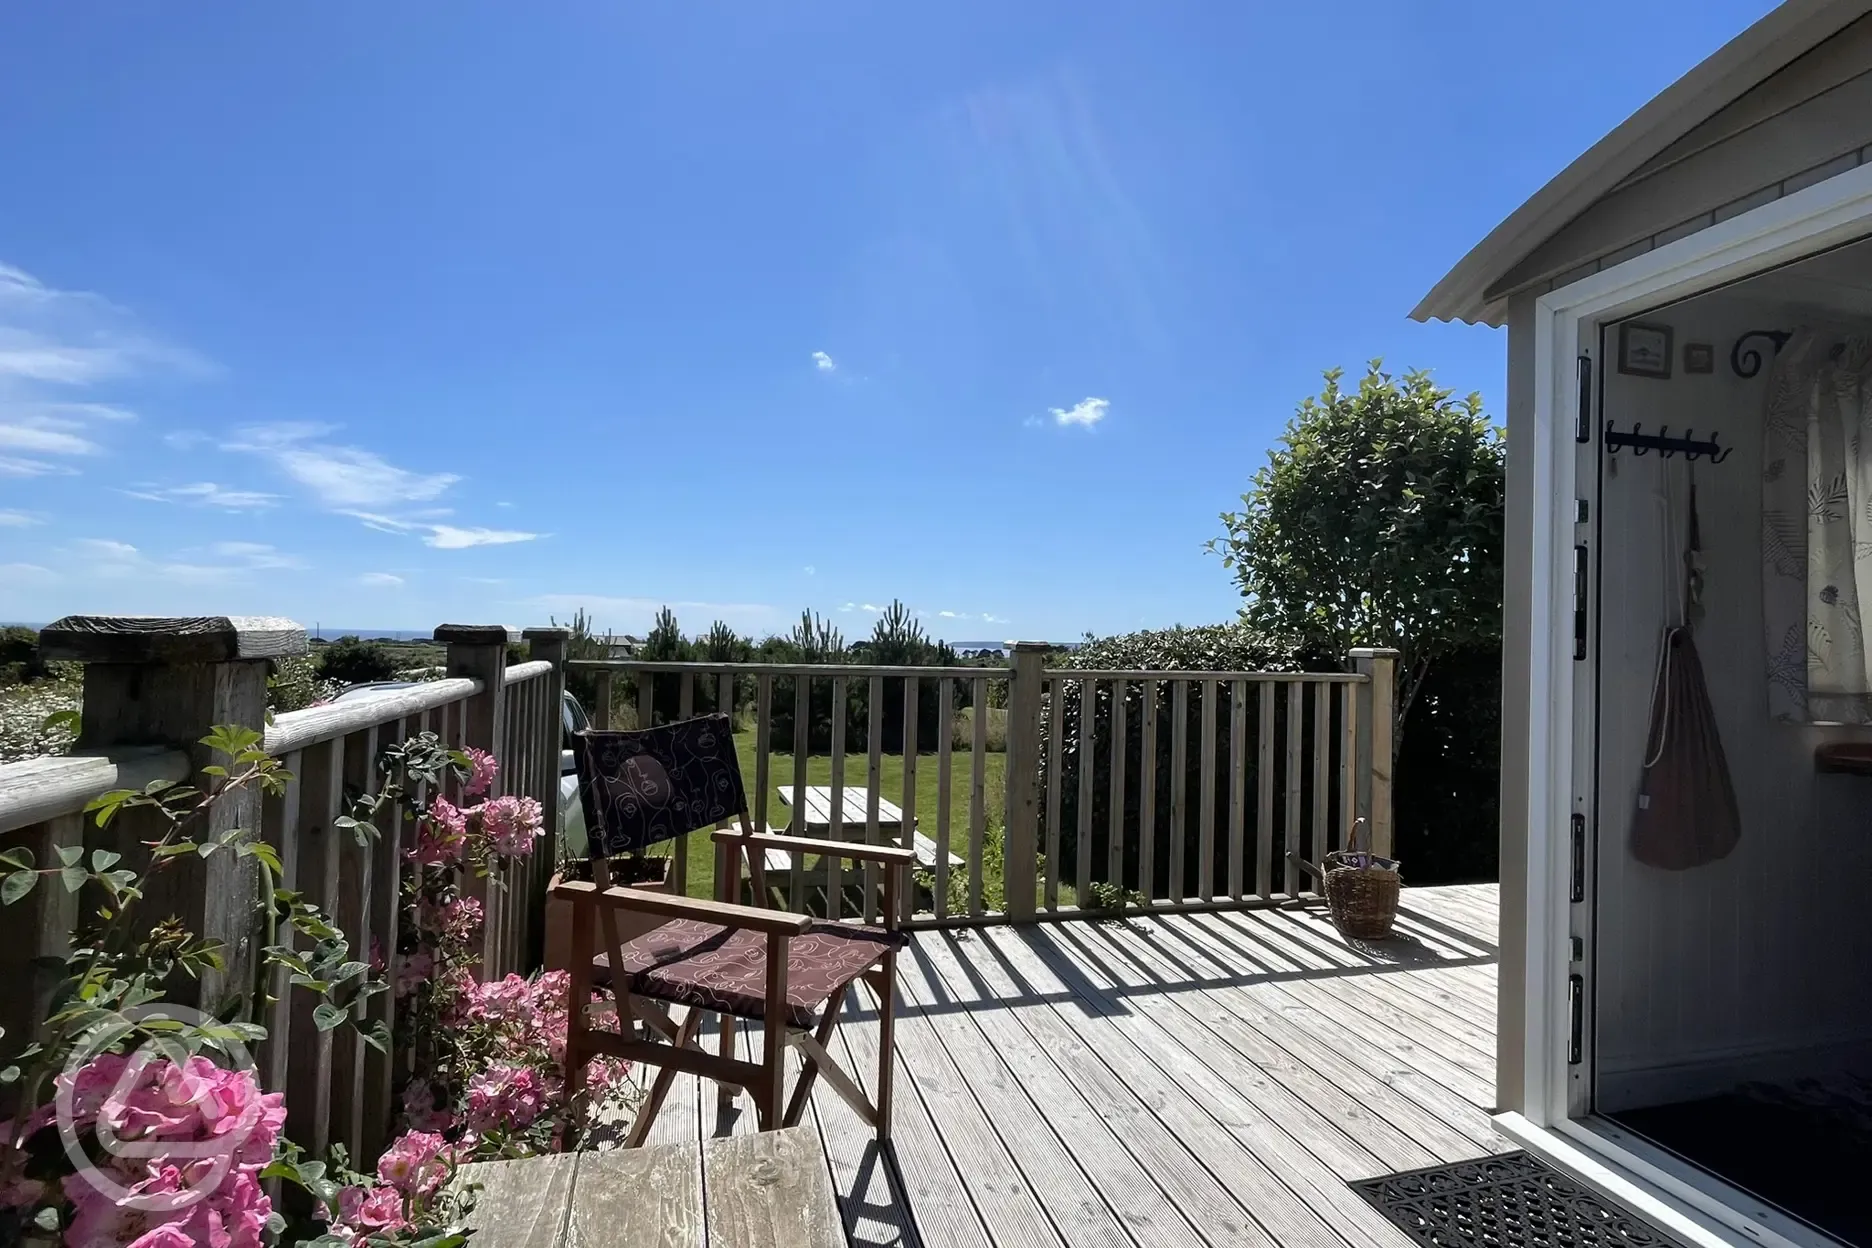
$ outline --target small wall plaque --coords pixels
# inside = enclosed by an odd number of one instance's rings
[[[1695,342],[1684,345],[1684,369],[1687,374],[1710,374],[1714,372],[1714,348],[1712,344]]]
[[[1618,369],[1620,373],[1663,379],[1672,377],[1673,329],[1669,326],[1627,321],[1619,325]]]

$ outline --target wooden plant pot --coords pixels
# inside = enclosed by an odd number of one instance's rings
[[[585,862],[573,862],[554,874],[550,882],[545,911],[544,970],[570,970],[574,952],[572,948],[573,915],[571,903],[552,895],[550,890],[568,879],[587,880],[590,870]],[[617,881],[617,876],[632,860],[612,860],[613,882],[622,882],[627,887],[655,893],[669,893],[670,858],[648,857],[636,860],[636,878]],[[628,942],[668,921],[657,916],[620,910],[615,913],[620,942]],[[603,952],[603,929],[595,924],[594,947],[587,956]]]

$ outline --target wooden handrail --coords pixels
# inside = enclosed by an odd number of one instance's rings
[[[0,834],[82,810],[91,800],[114,789],[141,788],[155,780],[184,781],[192,773],[187,753],[158,746],[116,747],[95,753],[32,759],[0,766]]]
[[[759,833],[744,834],[735,829],[723,829],[713,832],[713,839],[717,844],[730,843],[765,849],[776,849],[890,865],[907,866],[915,863],[917,854],[912,850],[893,846]]]
[[[567,661],[567,667],[574,670],[623,671],[698,675],[727,672],[739,675],[772,675],[835,678],[869,677],[964,678],[983,676],[989,679],[1007,679],[1010,674],[1006,667],[983,667],[959,663],[952,666],[890,666],[847,664],[801,664],[673,662],[626,659],[576,659]]]
[[[602,890],[591,881],[565,881],[553,889],[552,895],[579,904],[596,904],[674,919],[685,919],[759,931],[776,935],[797,935],[808,931],[813,923],[810,916],[733,903],[657,893],[620,886]]]
[[[278,715],[265,729],[263,747],[270,753],[278,756],[379,724],[391,723],[482,693],[484,686],[478,679],[450,678],[416,684],[406,689],[386,690],[378,695],[345,699]]]
[[[546,661],[531,661],[510,666],[505,669],[505,685],[510,688],[519,683],[549,675],[554,669],[554,665]]]

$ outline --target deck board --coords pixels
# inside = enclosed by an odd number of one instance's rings
[[[1509,1149],[1492,1127],[1497,899],[1493,885],[1406,889],[1396,939],[1371,946],[1344,941],[1315,905],[917,932],[901,963],[894,1139],[882,1147],[843,1101],[821,1089],[810,1115],[826,1154],[847,1242],[857,1248],[1360,1248],[1408,1248],[1408,1240],[1350,1190],[1348,1180]],[[652,1138],[694,1140],[752,1130],[751,1112],[717,1113],[715,1087],[683,1076]],[[868,1094],[876,1094],[877,1004],[866,990],[854,993],[833,1048]]]

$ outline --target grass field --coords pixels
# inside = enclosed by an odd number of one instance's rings
[[[984,896],[994,899],[990,908],[998,908],[1001,887],[999,845],[1004,825],[1006,755],[989,751],[984,757],[985,849]],[[967,858],[972,751],[953,751],[949,789],[951,852]],[[916,775],[916,814],[919,830],[934,841],[938,839],[936,818],[940,787],[936,754],[918,756]],[[704,834],[696,834],[689,844],[686,892],[692,896],[714,896],[714,862],[713,845]],[[795,764],[791,754],[770,754],[767,823],[777,828],[785,827],[791,814],[776,790],[791,788]],[[902,806],[904,759],[886,755],[881,760],[881,797]],[[736,733],[741,769],[751,805],[755,802],[756,748],[753,733]],[[868,761],[863,753],[846,757],[844,781],[849,788],[864,788]],[[806,783],[831,784],[831,758],[814,755],[807,760]],[[952,899],[966,880],[966,872],[956,872],[950,883]]]

